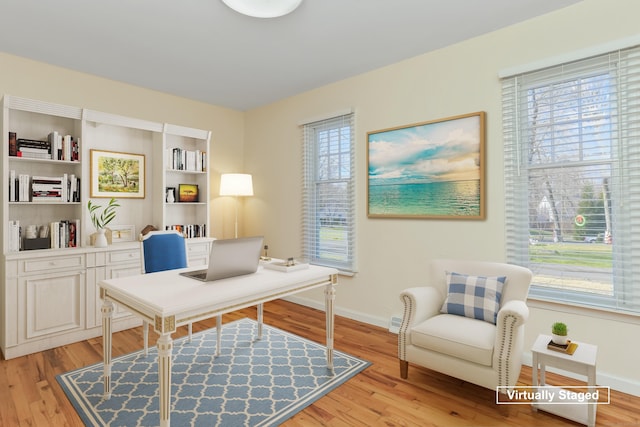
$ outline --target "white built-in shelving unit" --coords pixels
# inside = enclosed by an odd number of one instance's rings
[[[140,250],[137,235],[147,224],[162,229],[169,226],[177,226],[186,231],[200,230],[198,238],[188,238],[190,265],[206,264],[210,245],[209,188],[209,155],[210,131],[154,122],[81,108],[5,95],[2,100],[2,117],[0,123],[1,158],[1,180],[5,190],[1,194],[2,260],[0,264],[2,283],[0,307],[1,324],[0,347],[6,359],[100,335],[100,301],[96,286],[100,280],[141,273]],[[144,196],[135,198],[117,197],[120,206],[112,226],[134,226],[136,236],[130,241],[115,243],[106,248],[91,247],[90,236],[94,231],[87,208],[88,199],[104,206],[109,199],[92,197],[91,190],[92,169],[91,150],[142,155],[145,163]],[[12,170],[15,176],[76,177],[80,180],[80,201],[12,201],[9,192]],[[18,139],[47,140],[49,134],[70,135],[80,143],[77,160],[37,159],[9,155],[9,132],[15,133]],[[40,227],[64,220],[74,221],[78,226],[78,238],[75,247],[24,250],[27,244],[16,245],[13,225],[19,222],[24,239],[26,227],[34,225]],[[199,154],[204,160],[199,167],[176,171],[170,153],[175,149]],[[198,188],[198,202],[167,202],[167,187],[176,188],[176,199],[181,184]],[[140,322],[124,310],[116,314],[115,328],[122,329],[136,325]]]

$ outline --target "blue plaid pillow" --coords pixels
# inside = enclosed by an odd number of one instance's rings
[[[441,313],[445,313],[463,316],[485,321],[495,324],[500,304],[503,288],[506,281],[506,277],[487,277],[466,275],[453,272],[446,272],[448,288],[448,294],[441,309]]]

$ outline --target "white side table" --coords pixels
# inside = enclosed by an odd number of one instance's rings
[[[540,409],[586,425],[590,427],[595,427],[596,407],[595,399],[590,399],[588,403],[578,402],[571,404],[565,400],[558,402],[557,397],[561,388],[547,385],[545,379],[546,365],[586,376],[587,378],[588,391],[593,393],[596,389],[596,368],[597,346],[580,342],[576,342],[578,346],[574,354],[570,355],[547,349],[547,345],[551,339],[550,335],[541,335],[537,339],[532,348],[532,382],[535,390],[540,392],[546,390],[545,396],[555,396],[557,400],[535,400],[532,404],[534,410]]]

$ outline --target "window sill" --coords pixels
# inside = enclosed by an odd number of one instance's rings
[[[615,311],[604,308],[594,307],[589,307],[572,304],[529,297],[526,304],[531,308],[535,308],[562,313],[566,313],[584,316],[586,317],[603,319],[632,324],[636,325],[640,325],[640,315],[629,313]]]

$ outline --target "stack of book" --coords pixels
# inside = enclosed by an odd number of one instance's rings
[[[79,231],[80,233],[80,222],[79,218],[74,220],[64,220],[52,222],[50,224],[50,234],[51,248],[64,248],[77,247],[80,241]]]
[[[179,148],[167,149],[167,154],[169,157],[167,163],[170,169],[178,170],[202,172],[206,171],[206,152],[199,150],[192,151]]]
[[[16,174],[16,170],[11,170],[9,180],[9,202],[28,202],[30,199],[30,176],[27,174]]]
[[[9,156],[40,159],[71,161],[79,161],[79,139],[75,138],[70,135],[60,135],[57,131],[53,131],[48,136],[47,140],[40,140],[21,138],[17,138],[16,132],[9,132]]]
[[[48,141],[44,141],[29,139],[17,139],[17,156],[26,158],[47,159],[52,159],[51,150],[51,145]]]
[[[47,138],[51,146],[52,159],[66,161],[79,161],[79,140],[69,135],[61,135],[56,131],[52,131]]]
[[[64,174],[60,177],[33,176],[32,180],[31,189],[32,202],[80,202],[80,179],[74,174],[70,175]]]
[[[547,345],[547,348],[550,350],[561,352],[566,354],[573,355],[576,350],[578,346],[578,344],[567,340],[567,344],[557,344],[551,340]]]
[[[66,186],[63,182],[63,177],[34,176],[32,179],[32,202],[63,202],[63,190]]]
[[[206,224],[184,224],[186,225],[178,224],[168,225],[164,228],[167,230],[174,230],[182,233],[185,238],[206,237]]]
[[[75,202],[80,202],[80,178],[73,174],[69,175],[65,174],[59,177],[35,176],[31,177],[27,174],[17,174],[15,170],[11,170],[9,180],[9,202],[54,202],[58,203]]]

